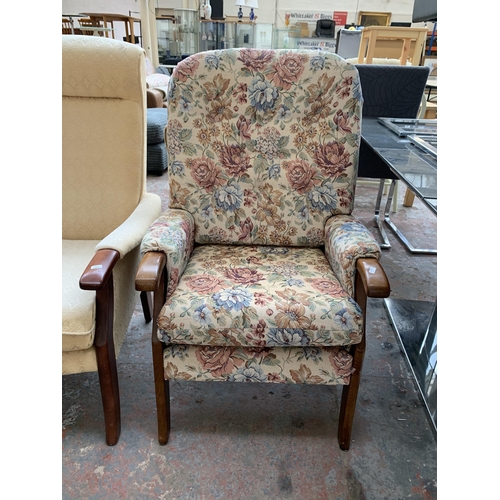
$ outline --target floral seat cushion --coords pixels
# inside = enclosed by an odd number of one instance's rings
[[[296,247],[202,245],[195,248],[177,287],[169,297],[161,311],[158,321],[158,337],[167,344],[185,344],[207,346],[273,347],[342,346],[360,343],[362,334],[362,314],[358,305],[342,287],[332,271],[328,260],[319,248]]]

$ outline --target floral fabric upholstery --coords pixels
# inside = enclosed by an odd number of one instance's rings
[[[221,381],[242,382],[293,383],[331,385],[349,385],[352,370],[352,358],[347,348],[337,347],[314,347],[316,346],[255,348],[181,345],[172,344],[164,349],[164,378],[169,380]]]
[[[325,253],[335,275],[339,280],[344,289],[352,296],[354,296],[355,286],[356,262],[359,257],[379,259],[381,255],[380,248],[378,244],[366,227],[352,216],[348,215],[346,216],[336,216],[329,219],[325,225]]]
[[[165,134],[169,157],[170,207],[184,209],[193,214],[195,222],[195,242],[200,243],[317,246],[324,245],[324,222],[333,215],[352,213],[360,138],[361,98],[360,85],[356,68],[335,54],[327,52],[286,50],[229,49],[198,53],[182,61],[176,66],[169,84],[169,119]]]
[[[352,215],[359,148],[362,97],[356,68],[333,53],[312,51],[229,49],[194,54],[178,64],[169,83],[169,119],[165,133],[169,159],[170,207],[144,238],[141,251],[163,251],[167,256],[168,291],[166,301],[159,315],[157,336],[164,342],[164,374],[166,379],[325,384],[348,384],[353,370],[350,346],[361,342],[364,330],[362,311],[353,299],[356,260],[361,257],[380,257],[380,249],[371,234]]]
[[[158,317],[158,337],[166,343],[203,345],[264,347],[279,346],[332,346],[347,345],[360,342],[362,333],[362,312],[357,304],[342,287],[334,275],[324,254],[320,249],[313,248],[250,246],[201,245],[195,248],[176,289],[167,300]]]
[[[192,215],[188,212],[180,210],[168,209],[153,223],[146,234],[143,238],[141,246],[141,254],[151,251],[155,252],[160,251],[164,252],[167,258],[167,274],[168,278],[167,289],[167,298],[177,286],[180,277],[185,269],[193,249],[194,223]]]

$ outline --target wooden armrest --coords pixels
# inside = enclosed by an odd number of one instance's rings
[[[146,252],[140,263],[136,274],[135,285],[136,290],[141,291],[156,291],[159,285],[161,276],[166,263],[166,255],[162,252]]]
[[[103,288],[112,272],[113,269],[120,256],[118,251],[110,249],[100,249],[95,254],[87,266],[80,278],[79,284],[81,289],[86,290],[98,290]]]
[[[380,263],[374,258],[359,258],[356,263],[356,268],[362,281],[367,297],[378,298],[387,298],[390,294],[390,287],[388,279]]]

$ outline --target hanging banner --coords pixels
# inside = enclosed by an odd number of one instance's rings
[[[320,49],[332,52],[335,52],[336,48],[336,41],[328,41],[324,39],[319,39],[314,37],[312,38],[300,38],[297,42],[297,48],[312,49]]]
[[[333,15],[333,19],[335,22],[336,26],[345,26],[347,22],[348,11],[334,11]]]
[[[281,12],[281,16],[284,20],[285,26],[299,22],[303,22],[314,23],[321,19],[333,19],[333,15],[332,12],[322,12],[299,10],[291,10],[289,11]]]

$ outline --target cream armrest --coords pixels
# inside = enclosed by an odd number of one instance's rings
[[[147,193],[143,195],[139,204],[131,215],[116,229],[102,240],[96,247],[96,251],[103,249],[112,249],[118,251],[121,258],[141,243],[143,237],[154,220],[158,217],[161,212],[161,199],[157,194]]]
[[[142,239],[141,249],[141,253],[144,257],[149,252],[160,252],[164,253],[166,257],[167,283],[167,298],[175,289],[179,280],[186,267],[194,246],[194,237],[195,225],[193,216],[189,212],[179,209],[167,209],[150,227]],[[142,270],[136,280],[136,288],[145,285],[141,282]]]
[[[368,229],[352,216],[348,215],[339,215],[329,218],[325,225],[325,254],[331,266],[333,271],[346,291],[353,297],[355,289],[356,263],[359,258],[370,258],[379,259],[381,255],[380,247]]]

